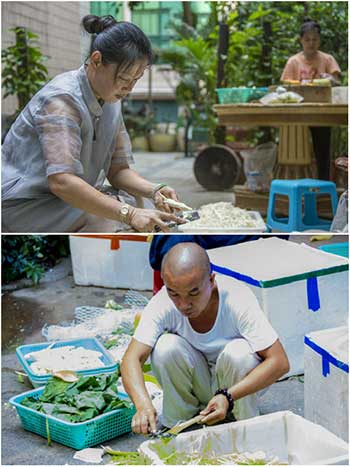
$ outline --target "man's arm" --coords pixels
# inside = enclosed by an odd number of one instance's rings
[[[250,372],[239,382],[227,390],[232,396],[235,401],[240,399],[246,396],[257,392],[272,384],[289,371],[289,361],[282,345],[278,339],[273,345],[257,353],[263,360],[259,365]],[[210,425],[224,419],[226,415],[229,404],[225,396],[220,394],[212,398],[205,409],[200,413],[207,416],[201,421]]]
[[[142,369],[143,365],[152,351],[150,346],[141,343],[133,338],[122,360],[121,369],[122,381],[125,389],[134,403],[137,411],[132,420],[132,428],[135,433],[141,433],[146,434],[150,432],[156,431],[157,414],[145,386]]]

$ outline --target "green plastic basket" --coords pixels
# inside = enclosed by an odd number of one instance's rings
[[[90,420],[84,422],[76,423],[67,422],[52,416],[34,410],[28,407],[21,405],[21,401],[26,397],[31,396],[37,398],[42,394],[44,387],[23,393],[10,399],[10,404],[15,406],[23,427],[25,429],[69,447],[79,450],[97,445],[124,434],[131,432],[131,424],[132,418],[136,411],[134,407],[119,409],[100,415]],[[120,399],[128,399],[127,395],[123,393],[119,393]]]
[[[241,103],[245,103],[249,102],[253,100],[257,100],[264,96],[268,91],[267,87],[250,88],[246,87],[241,87],[237,88],[220,88],[216,89],[218,96],[219,102],[220,104]]]

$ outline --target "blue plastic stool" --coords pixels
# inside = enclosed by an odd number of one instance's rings
[[[334,182],[311,179],[285,180],[279,180],[277,179],[272,181],[270,189],[267,218],[267,223],[269,228],[287,232],[295,231],[314,230],[330,230],[331,220],[322,219],[318,217],[317,208],[317,196],[321,194],[329,194],[331,199],[333,218],[335,214],[338,202],[338,198],[336,190],[336,186]],[[284,195],[289,197],[289,214],[288,218],[276,217],[275,211],[276,195]],[[303,208],[303,198],[304,200],[304,211]]]

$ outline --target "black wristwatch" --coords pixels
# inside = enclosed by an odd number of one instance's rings
[[[229,403],[229,408],[228,406],[227,413],[228,413],[232,411],[234,406],[234,400],[231,394],[229,393],[227,388],[222,388],[224,389],[218,389],[215,393],[214,395],[224,395],[227,399]]]

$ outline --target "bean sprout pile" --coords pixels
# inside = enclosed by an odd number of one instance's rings
[[[258,227],[258,222],[245,210],[234,206],[228,202],[218,202],[204,205],[199,209],[200,219],[191,222],[190,226],[194,228],[201,227],[225,228]]]

